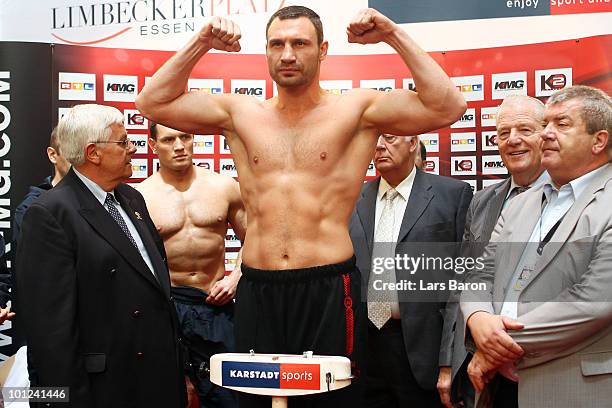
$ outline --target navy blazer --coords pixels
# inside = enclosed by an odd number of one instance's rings
[[[170,295],[170,282],[163,243],[149,215],[142,194],[122,183],[115,188],[116,197],[138,231],[153,264],[155,275],[149,269],[138,251],[106,210],[71,169],[59,184],[33,203],[24,217],[16,261],[16,277],[20,315],[36,376],[36,386],[70,386],[70,403],[57,405],[63,407],[150,407],[169,408],[185,406],[184,378],[180,356],[177,317]]]

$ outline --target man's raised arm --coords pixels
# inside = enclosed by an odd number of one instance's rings
[[[203,92],[197,92],[185,93],[187,82],[190,74],[196,64],[202,56],[212,49],[224,50],[230,52],[240,52],[240,45],[239,40],[241,36],[239,27],[231,21],[218,17],[214,17],[180,50],[159,69],[145,86],[136,99],[136,105],[140,112],[150,119],[169,127],[192,133],[215,134],[231,127],[231,120],[229,110],[229,102],[234,95],[210,95]]]
[[[373,9],[364,9],[352,20],[347,29],[348,41],[353,43],[370,44],[385,42],[397,51],[413,75],[417,92],[406,90],[395,90],[387,93],[371,92],[372,99],[364,113],[364,119],[384,133],[400,135],[414,135],[447,126],[457,120],[465,112],[467,105],[462,95],[439,65],[402,29],[387,17]]]

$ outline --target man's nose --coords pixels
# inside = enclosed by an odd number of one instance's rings
[[[553,126],[552,122],[549,122],[544,128],[540,136],[543,140],[552,140],[555,138],[555,134],[553,130]]]
[[[295,55],[294,51],[291,45],[287,44],[284,48],[281,56],[281,60],[283,63],[287,63],[294,62],[296,58]]]
[[[177,138],[174,144],[174,150],[180,150],[184,149],[184,144],[180,138]]]
[[[519,131],[515,128],[511,128],[510,134],[508,138],[507,143],[511,145],[517,145],[521,143],[522,141],[522,136]]]

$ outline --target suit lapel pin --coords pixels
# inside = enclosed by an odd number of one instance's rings
[[[142,218],[139,212],[135,211],[137,212],[134,213],[136,217],[138,220],[142,220]]]

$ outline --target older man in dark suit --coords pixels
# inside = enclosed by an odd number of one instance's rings
[[[374,158],[375,165],[382,177],[365,184],[350,223],[350,233],[362,279],[363,288],[368,288],[371,270],[373,247],[382,242],[413,243],[460,242],[463,234],[466,212],[472,197],[472,191],[468,184],[454,179],[428,174],[415,168],[415,159],[419,145],[418,136],[406,137],[385,134],[379,137]],[[408,302],[393,301],[382,320],[373,301],[368,303],[368,349],[366,367],[367,407],[439,407],[442,401],[449,405],[450,375],[450,349],[441,346],[445,309],[445,303],[436,301]]]
[[[122,182],[132,175],[131,157],[136,152],[123,127],[123,115],[115,108],[97,105],[76,105],[59,121],[58,132],[63,154],[73,167],[59,184],[34,202],[25,215],[17,255],[17,279],[20,313],[37,378],[32,378],[34,386],[69,387],[69,403],[57,403],[63,407],[95,408],[99,407],[170,408],[184,407],[184,385],[175,311],[170,295],[170,284],[162,241],[156,231],[140,193]]]

